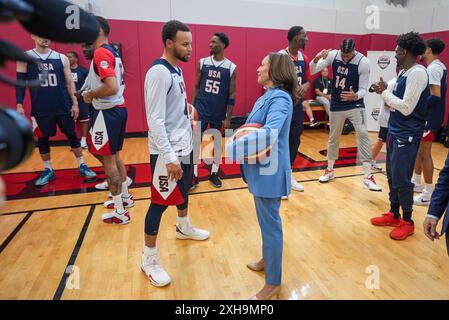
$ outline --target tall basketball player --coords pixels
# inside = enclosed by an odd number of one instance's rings
[[[363,100],[369,84],[370,64],[367,58],[363,55],[355,50],[355,43],[353,39],[343,39],[340,50],[323,50],[311,61],[310,65],[312,74],[319,72],[325,67],[331,66],[333,70],[334,80],[334,86],[331,97],[330,118],[330,132],[328,144],[328,166],[324,173],[319,179],[322,184],[334,179],[334,165],[339,155],[339,143],[345,121],[347,117],[354,126],[357,138],[358,156],[363,165],[364,175],[365,173],[364,186],[372,191],[381,191],[381,187],[377,185],[373,175],[371,173],[372,150],[367,128],[365,105]]]
[[[447,87],[447,71],[446,66],[440,61],[440,54],[445,50],[445,43],[439,39],[430,39],[426,41],[427,49],[421,59],[428,66],[427,70],[429,77],[429,86],[431,94],[428,101],[428,112],[426,120],[426,129],[423,137],[421,141],[415,166],[415,173],[412,180],[415,186],[415,191],[422,192],[414,198],[415,205],[429,205],[433,189],[433,179],[434,167],[431,150],[433,141],[435,140],[435,134],[441,127],[444,121],[445,107],[445,102]],[[421,173],[423,173],[425,186],[421,187]]]
[[[86,79],[88,74],[88,70],[83,67],[79,65],[79,58],[78,54],[74,51],[70,51],[67,53],[67,57],[70,63],[70,68],[77,93],[80,90]],[[82,135],[81,140],[81,145],[82,149],[87,148],[87,143],[86,139],[88,132],[90,116],[89,105],[86,104],[83,99],[79,98],[78,101],[79,111],[78,122],[80,122],[80,126]]]
[[[382,98],[391,111],[389,121],[387,145],[387,173],[389,188],[390,211],[370,220],[372,224],[378,226],[390,226],[394,228],[389,235],[393,240],[403,240],[414,233],[414,223],[412,219],[413,205],[413,185],[411,181],[416,158],[425,127],[427,114],[429,94],[429,77],[425,68],[417,63],[418,56],[423,54],[426,49],[426,43],[415,31],[400,35],[397,40],[396,55],[397,63],[404,68],[399,75],[393,92],[387,91],[387,84],[382,80],[373,86],[377,93],[382,94]],[[402,219],[399,212],[402,207],[403,215]]]
[[[222,127],[229,130],[230,127],[233,109],[235,104],[237,73],[237,66],[231,61],[224,56],[224,51],[229,45],[229,38],[223,33],[215,33],[210,42],[210,56],[202,59],[198,62],[196,73],[196,82],[192,96],[192,100],[198,113],[202,134],[208,128],[220,130]],[[213,186],[218,188],[222,186],[221,180],[218,176],[219,164],[213,163],[209,180]],[[194,181],[192,187],[193,189],[198,184],[197,171],[199,166],[195,165],[194,170]]]
[[[66,56],[50,49],[51,41],[33,35],[32,37],[35,42],[35,48],[26,52],[40,62],[40,66],[21,62],[17,62],[17,80],[28,80],[43,79],[40,86],[35,88],[30,88],[31,104],[31,115],[33,124],[38,141],[39,150],[45,169],[34,184],[40,187],[47,184],[56,177],[51,163],[49,138],[56,135],[56,125],[65,134],[70,143],[71,148],[77,160],[79,175],[89,178],[96,178],[96,173],[90,170],[84,162],[80,141],[75,130],[75,121],[78,117],[79,111],[78,104],[75,94],[75,88],[68,60]],[[26,89],[22,87],[16,87],[16,93],[17,111],[23,114],[25,113],[23,105]],[[47,78],[42,74],[47,72]]]
[[[310,87],[310,81],[309,59],[301,50],[304,50],[308,41],[307,34],[304,28],[300,26],[294,26],[289,29],[287,36],[288,42],[288,47],[279,51],[279,53],[287,54],[292,60],[296,68],[300,91],[300,98],[295,106],[294,105],[290,129],[289,140],[290,160],[292,168],[296,159],[301,140],[301,136],[303,129],[303,123],[304,119],[303,110],[303,100]],[[291,186],[292,190],[303,192],[305,188],[291,175]]]
[[[93,105],[94,109],[92,116],[91,127],[88,140],[90,152],[98,158],[103,165],[113,200],[105,202],[105,207],[116,210],[102,215],[102,219],[105,223],[116,224],[126,224],[130,222],[130,217],[127,209],[135,204],[126,184],[126,169],[120,157],[125,135],[127,118],[127,112],[123,95],[125,87],[123,63],[118,53],[109,43],[108,38],[110,31],[110,27],[106,19],[102,17],[97,17],[100,27],[100,33],[93,45],[95,49],[94,56],[85,85],[86,89],[83,93],[84,101]]]
[[[209,236],[209,231],[194,228],[188,218],[188,192],[192,184],[193,172],[193,142],[188,107],[186,88],[181,69],[178,65],[180,61],[185,62],[189,61],[192,51],[192,35],[187,25],[174,19],[165,24],[162,31],[164,50],[162,57],[154,62],[147,73],[145,81],[145,96],[146,112],[149,130],[148,135],[152,178],[151,201],[145,220],[145,243],[141,263],[141,268],[154,286],[161,287],[169,284],[172,280],[160,263],[157,251],[156,242],[162,215],[168,206],[177,206],[178,212],[176,227],[176,239],[206,240]]]

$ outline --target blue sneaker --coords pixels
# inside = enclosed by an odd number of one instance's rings
[[[35,186],[40,187],[45,185],[56,178],[54,171],[46,167],[38,179],[36,180],[35,185]]]
[[[84,176],[89,179],[95,178],[96,177],[96,173],[89,169],[87,165],[83,163],[83,165],[82,163],[78,169],[78,173],[80,176]]]

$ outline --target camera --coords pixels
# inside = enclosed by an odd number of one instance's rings
[[[0,107],[0,172],[11,169],[19,164],[30,156],[34,148],[33,131],[31,126],[26,118],[13,109]]]

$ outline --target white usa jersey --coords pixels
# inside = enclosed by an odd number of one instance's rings
[[[125,101],[123,94],[125,89],[124,72],[123,62],[115,49],[108,44],[103,44],[100,48],[96,49],[94,54],[94,58],[91,64],[90,70],[83,89],[91,90],[95,90],[102,86],[104,78],[115,77],[119,89],[116,95],[99,98],[94,98],[92,103],[94,108],[98,110],[105,110],[124,105]]]
[[[173,66],[165,59],[158,59],[153,64],[146,76],[145,83],[145,100],[147,120],[149,129],[148,135],[149,141],[150,153],[162,155],[166,164],[178,160],[178,156],[187,156],[193,151],[192,132],[188,110],[186,88],[181,69]]]

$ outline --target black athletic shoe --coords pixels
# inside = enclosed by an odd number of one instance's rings
[[[320,124],[320,122],[319,122],[314,119],[315,120],[311,121],[309,127],[312,128],[318,127]]]
[[[199,184],[199,180],[198,177],[194,176],[193,177],[193,181],[191,186],[189,190],[190,191],[194,190],[195,189],[196,189]]]
[[[213,185],[214,187],[218,188],[222,187],[222,183],[220,179],[216,173],[212,174],[211,173],[209,180]]]

